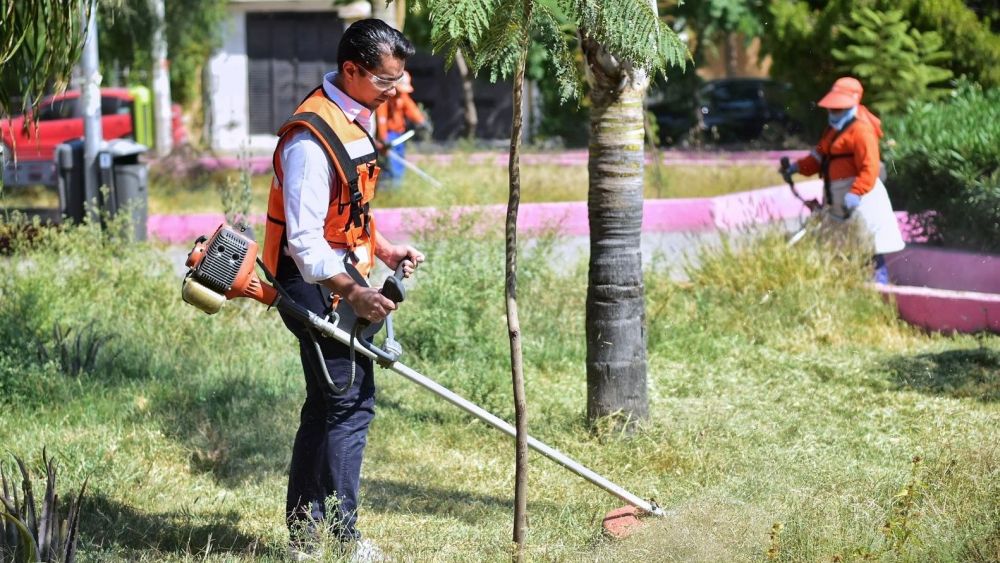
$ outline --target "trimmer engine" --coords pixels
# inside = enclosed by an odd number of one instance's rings
[[[185,263],[190,268],[183,281],[182,290],[183,300],[209,314],[218,312],[226,300],[241,297],[251,298],[270,306],[276,301],[277,294],[274,288],[262,283],[255,270],[258,243],[223,223],[210,238],[198,237]]]

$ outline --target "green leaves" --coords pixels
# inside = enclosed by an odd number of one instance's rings
[[[948,244],[990,251],[1000,250],[1000,240],[996,235],[1000,227],[1000,136],[1000,90],[993,89],[986,91],[966,81],[960,81],[954,92],[941,102],[911,105],[906,115],[885,121],[889,140],[885,158],[891,169],[889,186],[893,191],[893,202],[911,212],[934,211],[938,239]]]
[[[26,113],[40,102],[42,97],[52,85],[58,91],[65,89],[73,66],[80,57],[85,34],[83,20],[85,2],[81,0],[3,0],[0,4],[0,16],[3,31],[0,35],[0,114]]]
[[[833,58],[838,62],[840,71],[858,77],[866,86],[865,102],[879,113],[897,112],[905,108],[910,101],[926,101],[938,99],[947,93],[948,89],[940,84],[952,77],[951,71],[936,64],[950,59],[952,53],[942,50],[943,42],[936,32],[913,29],[900,10],[881,11],[865,7],[850,12],[851,24],[838,27],[839,37],[835,40],[839,48],[832,49]]]
[[[475,72],[487,69],[492,80],[510,76],[514,70],[521,54],[531,40],[544,48],[553,67],[563,100],[580,94],[580,80],[571,40],[567,36],[567,27],[599,42],[621,62],[653,72],[662,70],[671,65],[684,66],[687,56],[687,49],[674,32],[662,23],[652,5],[643,0],[458,0],[429,0],[420,6],[427,9],[432,27],[431,37],[434,50],[443,53],[450,60],[459,46],[471,54],[471,65]]]

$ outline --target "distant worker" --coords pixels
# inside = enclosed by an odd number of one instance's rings
[[[881,161],[878,141],[883,135],[880,119],[860,103],[863,92],[862,84],[856,78],[844,77],[836,80],[831,89],[817,104],[828,111],[828,125],[815,148],[808,155],[780,171],[784,176],[799,173],[808,176],[819,173],[824,183],[824,209],[836,220],[844,221],[856,215],[860,217],[874,247],[875,282],[888,284],[889,280],[884,254],[900,251],[905,246],[885,187],[880,176]]]
[[[384,154],[391,149],[398,158],[389,157],[382,171],[383,178],[397,184],[404,174],[405,168],[403,163],[399,159],[405,158],[405,143],[400,143],[394,147],[390,147],[391,143],[405,133],[410,125],[424,135],[429,134],[430,124],[410,95],[414,91],[409,72],[404,72],[402,80],[395,87],[396,94],[376,109],[377,127],[377,146],[380,152]]]

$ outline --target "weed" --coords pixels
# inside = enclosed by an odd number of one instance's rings
[[[84,482],[75,498],[71,497],[64,514],[56,488],[57,469],[54,461],[43,450],[42,459],[46,475],[45,491],[40,506],[36,501],[30,473],[22,460],[14,455],[15,462],[20,472],[20,496],[16,483],[9,479],[0,464],[0,539],[0,560],[27,561],[72,563],[76,556],[81,504],[88,482]]]
[[[908,545],[917,541],[913,534],[916,523],[920,516],[918,509],[926,488],[922,478],[923,459],[920,455],[912,458],[910,479],[906,484],[895,496],[888,517],[881,531],[888,541],[888,550],[899,556],[905,556]]]
[[[53,325],[51,346],[45,346],[41,339],[36,341],[39,360],[43,363],[53,360],[58,362],[62,372],[71,377],[77,377],[82,374],[92,372],[96,366],[99,353],[103,350],[106,344],[115,338],[116,334],[99,331],[93,322],[88,322],[77,331],[74,339],[72,327],[64,328],[58,323]]]

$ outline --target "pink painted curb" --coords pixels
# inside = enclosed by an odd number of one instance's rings
[[[664,150],[662,160],[663,165],[725,166],[732,165],[777,165],[782,155],[793,159],[804,157],[809,151],[692,151]],[[411,153],[406,157],[415,163],[428,162],[445,165],[458,160],[476,164],[489,163],[498,166],[508,166],[508,153],[499,151],[483,151],[459,155],[452,153]],[[224,155],[225,156],[204,156],[197,159],[199,165],[207,171],[226,170],[238,170],[246,166],[252,174],[266,174],[272,171],[271,155],[242,158]],[[527,153],[521,154],[521,162],[526,165],[547,164],[571,166],[586,165],[589,157],[586,148],[553,152]],[[648,164],[652,160],[647,156],[645,160]]]
[[[911,246],[900,252],[886,256],[886,260],[893,285],[879,286],[879,291],[894,300],[901,317],[909,323],[934,331],[971,333],[985,331],[1000,333],[1000,256],[929,247]]]
[[[730,229],[745,225],[798,216],[805,212],[801,202],[794,198],[786,186],[775,187],[711,198],[653,199],[644,201],[642,231],[649,233],[699,231],[717,228]],[[553,228],[565,236],[584,236],[590,234],[586,202],[521,203],[518,220],[519,230],[527,234]],[[148,237],[170,243],[189,243],[202,234],[210,234],[225,219],[222,213],[180,215],[151,215],[147,221]],[[440,212],[434,208],[384,208],[375,210],[376,225],[390,239],[408,238],[430,216]],[[454,208],[450,212],[459,213],[475,210],[489,217],[503,218],[507,206],[501,205]],[[799,190],[805,197],[817,197],[821,188],[820,181],[803,182]],[[249,219],[255,224],[264,224],[264,215],[255,215]]]
[[[912,324],[936,331],[951,332],[1000,331],[1000,257],[912,246],[886,257],[893,285],[877,287],[879,291],[895,301],[901,317]],[[692,232],[735,229],[743,226],[802,216],[808,213],[785,185],[709,198],[675,199],[644,200],[642,233]],[[589,232],[586,202],[521,204],[519,211],[518,230],[527,235],[545,229],[553,229],[566,236],[586,236]],[[390,239],[405,240],[438,213],[450,213],[456,216],[468,212],[478,212],[493,220],[502,220],[506,210],[505,204],[477,207],[457,207],[442,211],[432,208],[392,208],[375,210],[377,228]],[[197,236],[211,234],[225,219],[221,213],[150,216],[147,222],[149,237],[173,244],[190,244]],[[816,180],[797,185],[799,192],[806,199],[819,197],[823,184]],[[896,213],[906,240],[920,242],[919,234],[909,230],[906,213]],[[264,220],[263,214],[250,219],[259,226]]]

